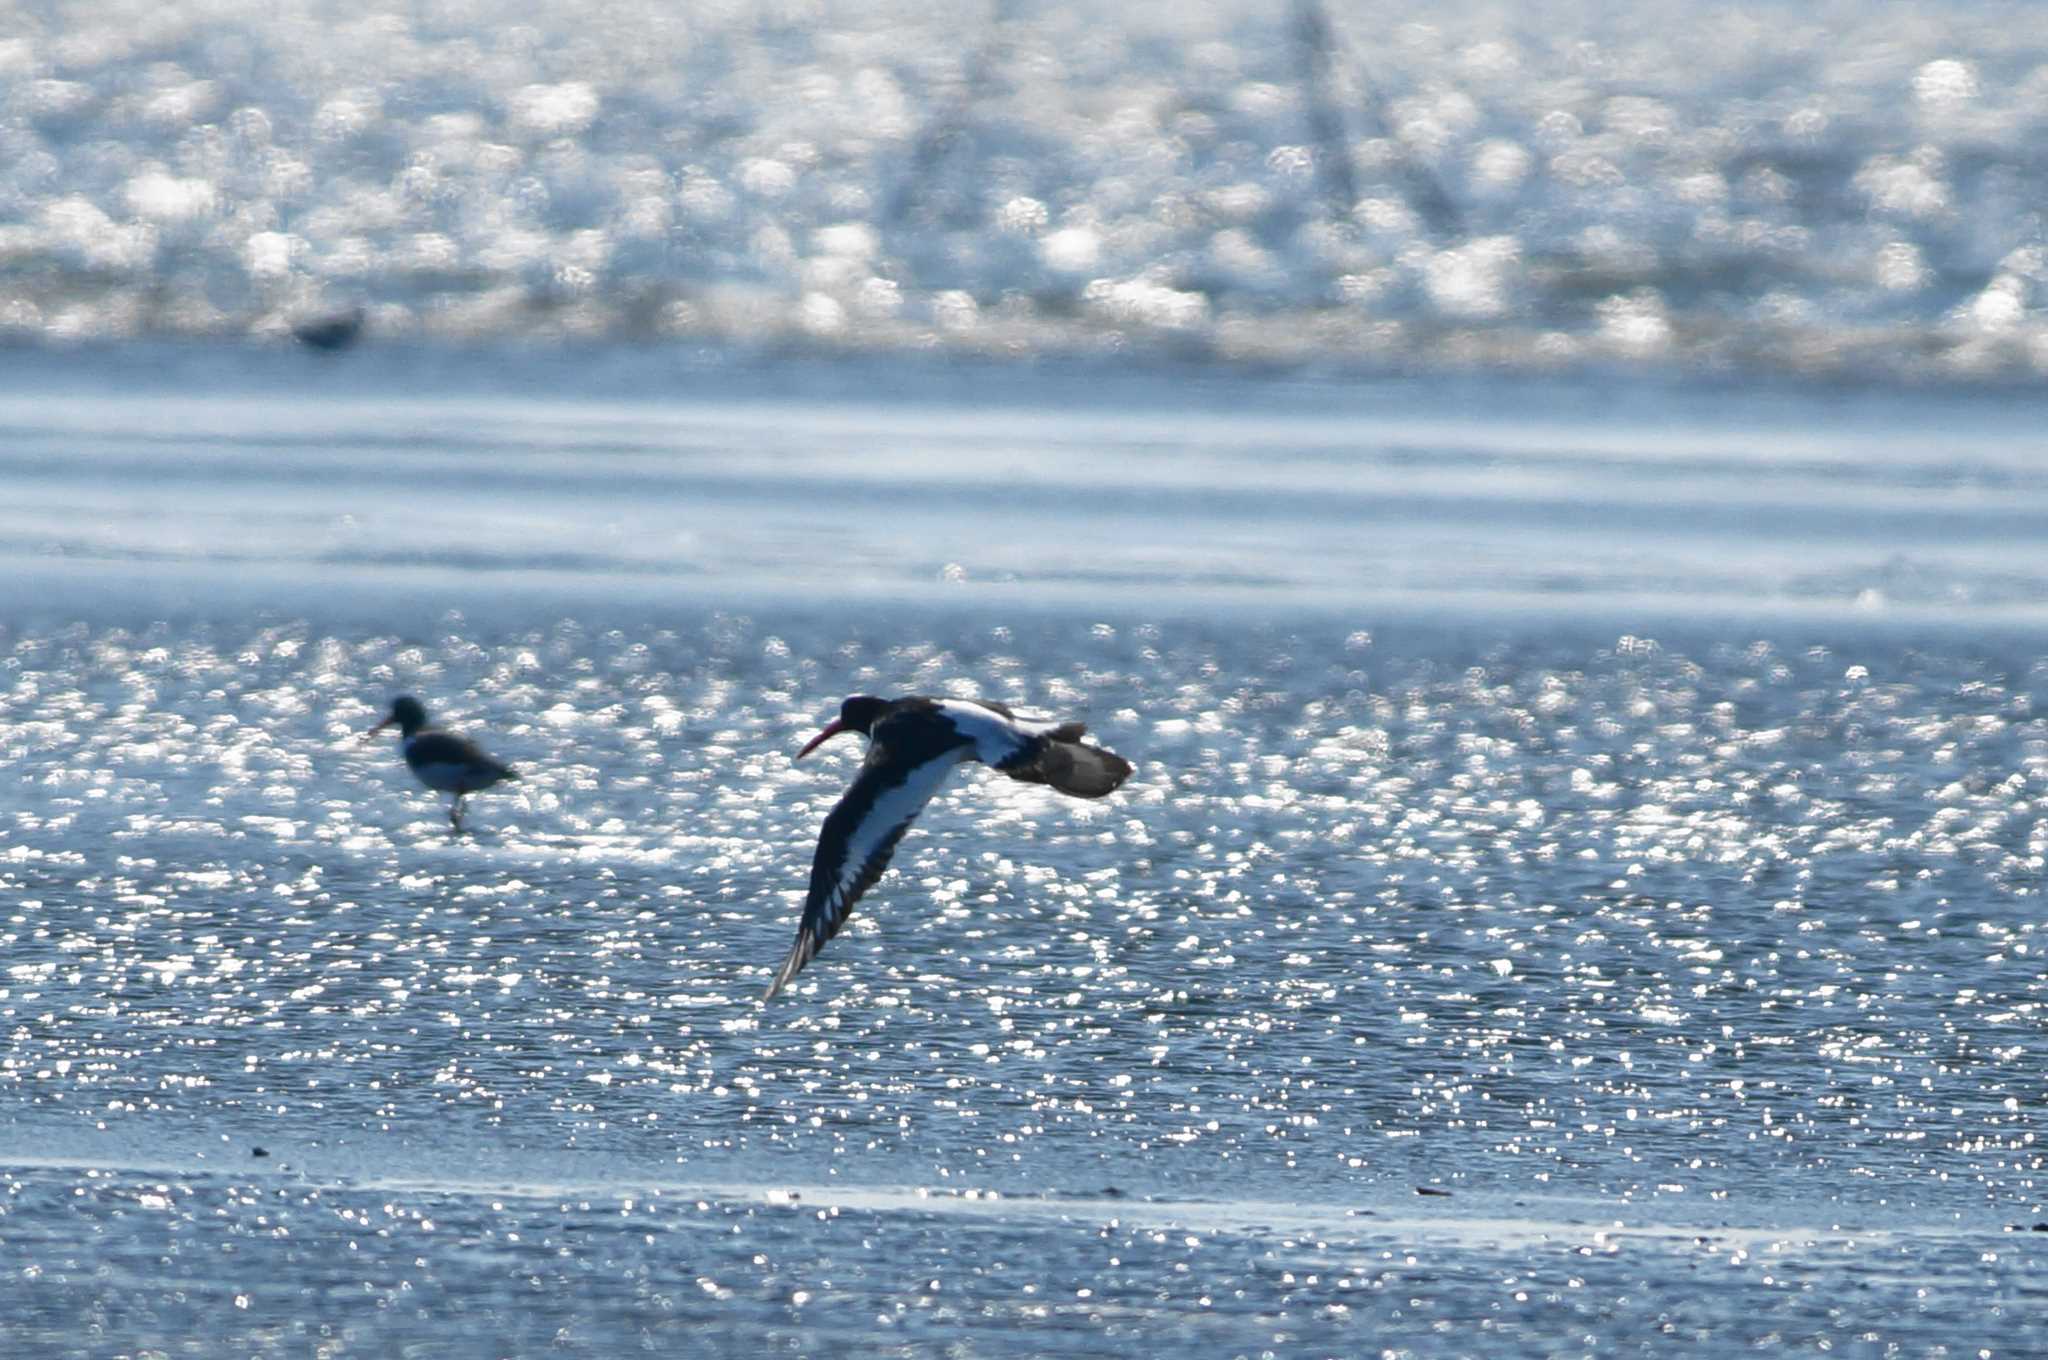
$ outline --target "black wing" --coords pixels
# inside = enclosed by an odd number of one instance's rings
[[[815,852],[806,902],[794,945],[762,998],[771,1001],[842,927],[857,901],[882,876],[899,841],[959,760],[959,748],[937,751],[916,765],[894,758],[881,740],[875,740],[856,779],[826,819]]]

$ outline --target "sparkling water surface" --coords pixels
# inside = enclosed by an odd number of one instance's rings
[[[1727,5],[1318,0],[1136,0],[1113,7],[1048,0],[936,6],[849,0],[675,5],[644,0],[77,0],[0,4],[0,337],[61,344],[140,336],[360,335],[366,344],[551,336],[572,341],[665,338],[871,352],[1158,354],[1375,367],[1636,365],[1644,368],[1978,381],[2032,379],[2048,368],[2048,261],[2038,209],[2048,58],[2033,6],[1855,0]]]
[[[804,391],[804,370],[745,369],[632,406],[571,364],[525,406],[285,387],[233,358],[241,380],[154,390],[120,365],[10,393],[0,552],[18,584],[0,626],[0,1307],[16,1354],[613,1354],[630,1347],[814,1354],[1700,1354],[1788,1347],[1852,1354],[2024,1354],[2041,1348],[2044,783],[2039,619],[1995,582],[2025,578],[2024,405],[1941,412],[1952,457],[1884,409],[1791,397],[1715,423],[1713,394],[1636,395],[1632,414],[1562,391],[1530,426],[1444,388],[1389,392],[1016,379],[972,404]],[[850,925],[774,1006],[756,1000],[793,934],[815,829],[855,767],[856,742],[791,759],[849,691],[969,694],[1086,722],[1138,769],[1117,797],[1087,804],[969,769],[932,805]],[[522,782],[472,799],[462,838],[384,740],[362,735],[400,691],[522,769]],[[1241,481],[1271,466],[1262,533],[1219,544],[1235,588],[1181,576]],[[1552,583],[1499,593],[1459,550],[1506,524]],[[1527,514],[1529,484],[1610,506],[1671,500],[1659,514]],[[1404,471],[1468,483],[1361,522]],[[1877,515],[1801,500],[1821,480]],[[832,573],[850,543],[868,553],[844,595]]]
[[[2048,299],[2038,193],[2048,57],[2031,7],[1836,0],[1817,6],[1135,3],[942,6],[465,0],[0,0],[0,1352],[7,1356],[1016,1355],[2016,1355],[2046,1352],[2041,1172],[2047,495],[2040,478]],[[773,1007],[755,1000],[793,935],[815,830],[855,767],[850,740],[796,767],[792,753],[853,689],[973,694],[1088,723],[1138,771],[1115,798],[1086,804],[970,770],[934,803],[851,924]],[[368,725],[408,690],[524,772],[472,804],[464,838]]]

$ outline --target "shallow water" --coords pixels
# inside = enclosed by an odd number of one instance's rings
[[[542,8],[499,0],[104,0],[86,5],[10,5],[0,47],[0,337],[64,344],[141,336],[288,337],[293,326],[361,315],[364,340],[669,339],[875,352],[1174,354],[1401,369],[1503,365],[1526,371],[1608,362],[1671,370],[2029,380],[2048,368],[2048,263],[2038,224],[2044,47],[2027,5],[1838,0],[1810,6],[1554,3],[1525,14],[1485,1],[1087,4],[1010,0],[961,7],[816,0],[767,6],[562,0]]]
[[[1438,377],[1346,384],[1129,365],[956,365],[930,358],[822,363],[663,348],[313,354],[174,346],[15,353],[0,374],[0,430],[9,494],[0,504],[0,562],[42,603],[121,622],[246,610],[353,615],[422,631],[451,606],[483,615],[612,610],[630,619],[677,604],[1079,611],[1084,617],[1240,614],[1601,616],[1620,633],[1662,620],[1772,616],[1954,626],[2048,623],[2048,495],[2035,472],[2046,404],[2037,393],[1967,396],[1738,385]]]
[[[1983,583],[2036,569],[2016,406],[1936,411],[1967,460],[1919,447],[1897,413],[1793,397],[1728,416],[1715,394],[1674,392],[1601,420],[1554,393],[1547,421],[1422,418],[1445,394],[1241,385],[1177,406],[1159,387],[1025,377],[980,403],[759,393],[807,379],[747,368],[633,407],[603,393],[543,407],[399,392],[395,408],[315,386],[279,402],[260,371],[169,396],[112,368],[96,402],[55,387],[9,396],[3,553],[18,575],[0,636],[0,1241],[0,1305],[15,1353],[614,1353],[625,1347],[913,1354],[1719,1352],[1792,1344],[1866,1354],[2040,1350],[2042,951],[2048,722],[2038,711],[2040,620]],[[755,1001],[792,935],[815,827],[853,769],[853,742],[796,767],[796,747],[853,690],[968,693],[1080,719],[1139,767],[1123,794],[1089,805],[971,771],[932,806],[852,923],[773,1007]],[[521,784],[473,799],[463,839],[367,725],[403,690],[523,769]],[[1527,567],[1591,583],[1509,592],[1455,549],[1516,521]],[[1446,489],[1360,526],[1392,467],[1446,479],[1472,456],[1500,495]],[[1183,574],[1247,495],[1274,522],[1217,548],[1233,589]],[[1530,481],[1558,494],[1664,507],[1646,518],[1525,514]],[[1905,554],[1927,595],[1895,604],[1868,575]],[[1744,420],[1808,451],[1762,463]],[[869,546],[847,591],[831,572],[850,542]],[[938,479],[945,513],[896,519]],[[1727,576],[1685,593],[1690,551]]]

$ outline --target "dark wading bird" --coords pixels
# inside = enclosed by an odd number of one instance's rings
[[[395,724],[400,728],[402,753],[413,774],[428,788],[454,795],[448,814],[454,832],[462,830],[462,808],[465,795],[487,789],[505,780],[518,781],[519,775],[509,766],[485,753],[478,745],[464,737],[428,726],[425,708],[417,699],[408,696],[395,699],[387,716],[367,733],[372,736]]]
[[[979,761],[1019,781],[1045,784],[1076,797],[1099,798],[1117,789],[1132,772],[1132,765],[1111,751],[1081,742],[1085,726],[1021,720],[1003,705],[972,700],[857,696],[844,700],[839,716],[797,753],[799,760],[836,734],[855,732],[869,737],[868,753],[853,783],[825,820],[815,853],[805,906],[794,945],[762,998],[771,1001],[841,928],[858,900],[882,875],[899,840],[957,764]]]
[[[362,306],[356,305],[345,310],[304,317],[292,325],[292,334],[299,342],[314,350],[332,353],[347,349],[360,339],[367,314]]]

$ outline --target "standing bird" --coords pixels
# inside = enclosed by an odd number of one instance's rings
[[[882,875],[898,842],[956,765],[977,760],[1021,782],[1043,783],[1073,796],[1097,799],[1117,789],[1132,772],[1132,765],[1111,751],[1081,742],[1086,728],[1080,723],[1055,724],[1018,719],[1007,707],[991,702],[914,696],[891,700],[865,695],[846,698],[837,717],[797,753],[798,761],[836,734],[856,732],[869,737],[868,753],[853,783],[825,820],[814,857],[806,903],[794,944],[762,999],[771,1001],[840,929],[858,900]]]
[[[428,726],[425,707],[414,697],[403,696],[393,701],[389,714],[367,733],[372,736],[395,724],[400,728],[403,757],[417,778],[430,789],[454,794],[448,815],[454,832],[462,831],[462,808],[465,795],[490,788],[503,780],[519,780],[516,770],[487,754],[470,739]]]

